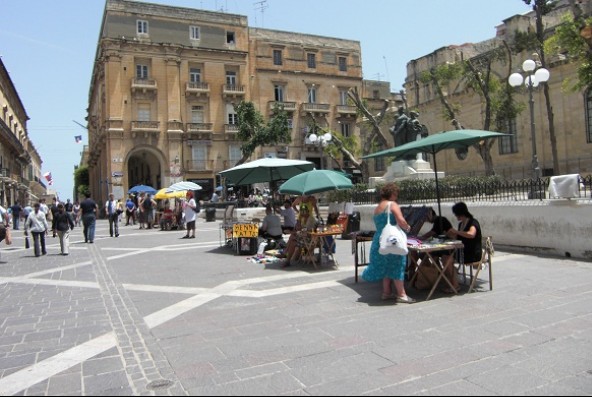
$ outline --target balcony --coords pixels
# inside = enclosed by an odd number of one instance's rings
[[[111,119],[106,121],[106,126],[107,130],[112,131],[112,130],[117,131],[123,131],[123,120],[119,119],[120,120],[114,119],[116,120]]]
[[[225,124],[225,129],[224,127],[226,141],[227,140],[236,140],[236,136],[239,130],[238,125],[234,124]]]
[[[212,133],[213,123],[186,123],[186,132],[191,133]]]
[[[234,98],[239,97],[244,97],[245,95],[245,89],[243,85],[231,84],[227,84],[222,87],[224,97]]]
[[[337,105],[336,108],[336,113],[342,116],[353,116],[357,115],[357,107],[353,106],[343,105]]]
[[[328,104],[310,103],[303,103],[301,108],[303,113],[323,114],[327,114],[330,113],[330,105]]]
[[[132,121],[131,124],[131,130],[132,132],[136,132],[159,133],[160,131],[160,122],[156,121]]]
[[[296,102],[292,102],[274,101],[270,101],[269,104],[269,109],[272,113],[276,105],[280,107],[283,107],[285,111],[290,112],[295,112],[296,110]]]
[[[168,121],[167,124],[167,131],[172,132],[182,132],[183,130],[183,123],[179,121]]]
[[[199,97],[203,95],[204,96],[209,96],[210,92],[209,84],[208,83],[200,82],[188,82],[186,85],[186,96],[188,97],[193,95],[194,96]]]
[[[157,84],[156,80],[144,79],[140,79],[136,78],[132,80],[131,88],[133,93],[140,93],[145,94],[152,93],[156,93],[157,89]]]
[[[192,172],[212,172],[214,169],[214,160],[187,160],[186,163],[185,171]]]

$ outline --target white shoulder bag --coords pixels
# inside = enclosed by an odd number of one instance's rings
[[[394,254],[399,255],[408,255],[407,240],[407,236],[399,226],[391,224],[390,218],[392,202],[389,202],[385,212],[387,216],[387,223],[381,233],[379,252],[382,255]]]

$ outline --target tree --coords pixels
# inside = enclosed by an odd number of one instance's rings
[[[75,189],[78,195],[82,196],[90,192],[89,185],[90,181],[89,172],[88,166],[82,166],[75,169],[74,173]],[[73,199],[76,201],[76,198]]]
[[[545,45],[545,31],[543,23],[543,16],[551,12],[555,7],[558,1],[556,0],[523,0],[525,4],[532,6],[532,7],[535,12],[536,34],[536,44],[535,51],[537,52],[541,66],[548,69],[546,60]],[[543,90],[545,98],[552,154],[553,168],[555,173],[560,173],[557,149],[557,142],[554,124],[554,114],[550,99],[549,84],[543,84]]]
[[[574,91],[577,91],[592,86],[592,18],[590,14],[592,10],[582,10],[582,5],[570,0],[572,8],[572,15],[566,15],[551,37],[545,43],[545,51],[550,54],[563,57],[567,57],[572,61],[578,63],[577,81],[573,82],[566,80],[567,85]],[[592,7],[589,2],[587,7]]]
[[[484,102],[484,116],[483,130],[491,130],[492,121],[501,105],[503,103],[500,80],[492,71],[493,64],[505,60],[505,55],[503,49],[495,49],[463,62],[443,64],[421,74],[420,81],[432,84],[442,105],[444,119],[449,120],[456,129],[463,129],[459,116],[461,112],[461,108],[459,104],[450,103],[449,96],[444,94],[444,86],[457,83],[453,90],[456,91],[463,83],[470,89],[482,97]],[[491,149],[496,140],[490,139],[478,143],[473,146],[483,160],[486,176],[495,175],[495,172],[491,155]],[[466,152],[457,149],[456,154],[459,159],[464,159]]]
[[[244,164],[258,147],[279,145],[280,143],[289,144],[291,141],[291,137],[287,113],[283,108],[276,104],[273,110],[273,115],[266,126],[263,115],[257,110],[252,102],[241,101],[235,108],[238,119],[238,131],[237,137],[242,143],[241,149],[243,156],[236,165]]]

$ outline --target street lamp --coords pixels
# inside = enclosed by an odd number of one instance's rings
[[[308,136],[308,141],[313,145],[318,145],[321,151],[320,164],[320,168],[324,170],[323,159],[323,149],[330,143],[332,139],[332,135],[328,132],[322,135],[318,135],[314,132]]]
[[[538,180],[542,176],[537,155],[536,141],[535,128],[534,109],[533,89],[537,87],[541,83],[543,83],[549,80],[550,74],[547,69],[540,67],[537,70],[537,63],[534,61],[529,59],[523,62],[522,68],[527,76],[523,77],[521,73],[514,73],[510,75],[508,80],[510,85],[513,87],[518,87],[524,83],[528,90],[529,96],[530,119],[531,129],[532,151],[532,163],[534,178]]]

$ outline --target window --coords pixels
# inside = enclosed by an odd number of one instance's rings
[[[308,103],[316,103],[316,88],[313,84],[313,86],[308,87]]]
[[[386,164],[384,156],[379,158],[375,158],[374,160],[374,164],[375,172],[382,172],[386,170]],[[385,150],[383,145],[379,145],[379,146],[376,151],[380,151]]]
[[[280,50],[273,50],[273,64],[276,65],[282,65],[282,51]]]
[[[198,68],[190,68],[190,82],[193,83],[200,83],[201,81],[201,70]]]
[[[196,26],[190,26],[190,40],[199,40],[200,38],[200,28]]]
[[[348,106],[348,94],[349,90],[342,89],[344,90],[340,90],[340,105],[346,106],[347,104]]]
[[[347,58],[345,57],[339,57],[338,60],[339,67],[339,71],[347,71]]]
[[[191,117],[192,123],[204,123],[204,107],[199,105],[196,105],[191,107]]]
[[[146,65],[137,64],[136,67],[136,78],[142,80],[148,79],[148,66]]]
[[[341,123],[341,133],[343,137],[348,138],[351,136],[351,128],[350,124],[346,123]]]
[[[229,162],[232,164],[236,164],[242,157],[242,153],[240,145],[231,145],[233,144],[229,145]]]
[[[516,118],[510,120],[506,120],[504,124],[501,128],[506,133],[511,134],[511,136],[505,136],[498,138],[499,152],[500,155],[507,154],[518,153],[518,146],[516,130]]]
[[[283,102],[284,100],[284,87],[281,85],[275,85],[274,87],[274,91],[275,101],[279,102]]]
[[[227,32],[226,35],[226,43],[230,45],[234,45],[235,43],[235,33],[233,32]]]
[[[586,121],[587,141],[588,143],[592,143],[592,88],[586,92]]]
[[[148,34],[148,21],[144,20],[137,20],[137,34]]]
[[[316,54],[312,53],[308,53],[307,56],[307,66],[312,69],[316,68]]]
[[[151,119],[151,111],[150,104],[139,104],[138,107],[138,121],[150,121]]]
[[[199,171],[202,170],[206,170],[208,151],[207,146],[199,145],[192,145],[192,156],[194,169]]]
[[[227,71],[226,74],[226,84],[229,86],[236,86],[237,82],[236,72],[232,71]]]
[[[228,124],[233,125],[239,124],[238,123],[238,116],[234,107],[232,104],[227,104],[226,107],[226,112],[228,116]]]

